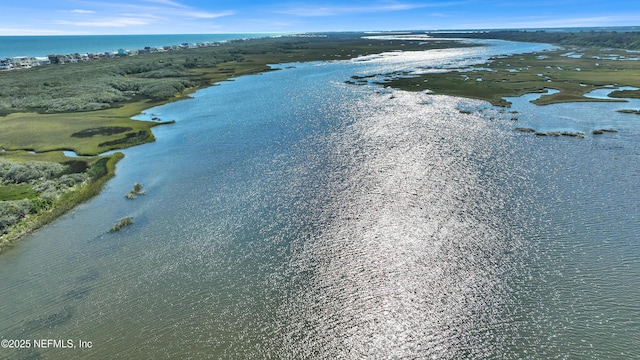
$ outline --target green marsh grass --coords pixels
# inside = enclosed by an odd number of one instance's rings
[[[26,199],[31,199],[37,197],[38,193],[33,190],[30,185],[6,185],[4,186],[0,185],[0,201],[6,201]]]
[[[571,49],[574,52],[583,54],[581,58],[572,58],[562,55],[568,53],[567,49],[537,53],[522,54],[496,58],[487,63],[474,66],[476,70],[461,72],[455,71],[444,73],[427,74],[410,78],[394,78],[392,74],[389,81],[383,83],[383,85],[408,91],[417,91],[430,90],[437,94],[450,95],[485,100],[494,105],[506,107],[510,105],[504,98],[523,95],[529,93],[544,92],[548,89],[557,89],[558,93],[543,96],[533,102],[539,105],[567,102],[606,101],[625,101],[614,99],[598,99],[588,98],[583,95],[595,89],[612,86],[629,86],[640,87],[640,61],[630,60],[611,60],[603,59],[614,50],[582,49]],[[612,95],[638,97],[639,91],[622,91]],[[475,78],[483,78],[476,82]],[[484,68],[491,68],[490,72]]]

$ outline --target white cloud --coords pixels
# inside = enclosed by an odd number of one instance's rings
[[[235,12],[233,11],[228,11],[216,13],[197,11],[189,11],[187,12],[177,13],[179,14],[188,17],[206,19],[210,19],[228,16],[235,14]]]
[[[75,9],[73,10],[69,11],[73,13],[86,14],[92,14],[96,12],[92,10]]]
[[[99,19],[88,21],[74,21],[60,20],[53,23],[63,25],[67,25],[81,27],[118,27],[141,26],[148,25],[152,23],[148,18],[128,18],[111,18]]]
[[[417,3],[394,3],[371,4],[363,6],[304,6],[293,7],[275,11],[276,13],[306,17],[317,17],[343,15],[361,13],[389,12],[390,11],[403,11],[423,8],[436,7],[446,7],[454,5],[460,5],[462,2],[432,3]]]
[[[201,19],[212,19],[227,16],[234,15],[236,11],[230,10],[216,12],[201,10],[195,7],[184,5],[175,1],[169,0],[143,0],[144,4],[140,2],[124,3],[114,6],[113,4],[101,2],[90,2],[95,6],[102,8],[105,12],[109,9],[114,9],[109,13],[116,15],[118,10],[125,12],[130,12],[152,14],[166,18],[169,17],[173,18],[178,17]]]
[[[304,16],[329,16],[336,15],[340,12],[336,8],[320,7],[297,7],[299,8],[294,8],[276,11],[278,13],[287,15]]]
[[[235,11],[207,11],[181,4],[171,0],[145,0],[136,2],[124,3],[116,6],[105,2],[83,2],[83,7],[63,12],[68,15],[49,22],[53,24],[77,28],[138,28],[131,31],[141,31],[171,24],[189,22],[193,24],[198,20],[205,21],[235,14]],[[69,12],[76,16],[68,16]]]
[[[167,5],[174,7],[184,8],[188,8],[189,6],[184,5],[174,1],[168,0],[143,0],[150,3],[153,3]]]

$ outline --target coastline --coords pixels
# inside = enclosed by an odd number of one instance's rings
[[[68,99],[55,99],[39,108],[28,107],[13,111],[0,108],[0,127],[4,128],[0,136],[0,146],[8,152],[35,152],[35,161],[40,155],[67,150],[99,160],[98,154],[156,141],[151,128],[172,121],[138,121],[131,118],[153,107],[188,98],[194,92],[240,76],[278,70],[268,65],[301,62],[343,60],[390,51],[418,51],[479,45],[464,44],[455,39],[412,40],[360,38],[361,34],[341,33],[330,36],[265,38],[232,41],[214,49],[191,49],[159,54],[147,54],[129,58],[105,59],[83,64],[51,65],[33,69],[24,69],[10,72],[16,78],[32,75],[45,85],[71,69],[90,72],[118,64],[135,69],[101,81],[113,81],[113,88],[124,87],[119,97],[100,99],[102,109],[90,111],[59,111],[50,105],[78,103],[81,110],[88,107],[81,102],[96,103],[79,93]],[[544,57],[537,53],[495,58],[484,64],[473,66],[471,71],[462,73],[455,71],[408,76],[404,74],[381,74],[388,78],[378,84],[408,91],[430,91],[434,93],[486,100],[497,106],[509,106],[502,97],[540,91],[562,85],[561,91],[553,95],[541,97],[535,104],[541,105],[560,102],[597,100],[581,96],[593,89],[613,85],[640,86],[640,77],[629,76],[627,71],[640,74],[640,61],[631,62],[602,59],[579,59],[563,55],[567,50],[554,52],[552,57]],[[0,253],[13,245],[33,231],[51,222],[77,205],[98,194],[103,185],[115,175],[115,163],[125,155],[118,153],[110,156],[106,175],[60,197],[46,211],[29,216],[0,238]],[[127,90],[127,81],[158,86],[158,93]],[[574,69],[565,69],[549,65],[555,61],[563,61],[563,65]],[[48,95],[48,86],[34,90]],[[469,74],[485,81],[469,81]],[[22,124],[28,120],[32,125],[27,130]],[[638,96],[637,91],[625,90],[632,95]],[[13,158],[2,151],[0,157]],[[498,69],[498,65],[506,63],[507,67]],[[618,71],[623,64],[625,72]],[[8,77],[5,71],[0,78]],[[79,136],[88,132],[90,136]]]
[[[77,154],[95,157],[104,152],[122,149],[155,141],[151,127],[174,122],[169,120],[161,122],[132,120],[131,118],[150,108],[186,99],[194,92],[240,76],[275,71],[269,64],[352,59],[356,57],[397,50],[415,51],[466,46],[455,40],[441,40],[432,42],[372,40],[359,38],[359,34],[337,34],[335,38],[322,37],[264,38],[231,41],[216,48],[231,48],[229,52],[240,52],[242,59],[236,56],[229,61],[218,62],[211,66],[184,69],[195,79],[194,85],[160,98],[135,96],[133,101],[112,104],[106,109],[91,111],[50,112],[46,111],[32,112],[9,112],[0,117],[0,126],[11,129],[0,134],[0,145],[3,149],[0,157],[12,158],[5,153],[30,152],[39,155],[66,150]],[[97,195],[108,180],[115,176],[115,164],[125,156],[119,152],[108,156],[107,174],[61,196],[44,211],[30,215],[11,227],[7,233],[0,236],[0,254],[10,248],[29,234],[65,214],[79,204]],[[101,137],[89,136],[90,142],[72,137],[79,132],[107,127],[128,128],[126,132]],[[10,72],[20,75],[29,71],[40,71],[72,66],[80,68],[120,59],[106,59],[92,63],[59,65],[51,65]],[[25,132],[21,125],[25,120],[36,123],[35,129],[46,129],[39,132],[33,129]],[[181,54],[185,57],[203,49],[178,50],[169,55]],[[162,56],[166,54],[136,55],[139,60],[151,55]],[[65,130],[63,135],[58,134],[48,138],[61,129]],[[138,137],[128,135],[137,133],[146,135]],[[64,138],[65,143],[54,139]],[[24,139],[24,144],[15,140]],[[111,142],[103,140],[113,138]]]
[[[10,35],[0,36],[0,59],[7,57],[45,57],[51,54],[70,54],[75,53],[104,54],[110,52],[116,53],[120,50],[134,50],[149,47],[179,46],[184,43],[192,44],[222,42],[246,38],[259,38],[267,36],[279,36],[284,34],[278,33],[232,33],[230,34],[182,34],[116,35]]]

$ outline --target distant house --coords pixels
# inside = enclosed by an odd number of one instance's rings
[[[32,67],[35,59],[25,56],[17,56],[19,57],[14,57],[12,58],[13,64],[15,68],[28,68]]]
[[[6,70],[28,68],[35,66],[54,64],[64,64],[103,59],[126,55],[131,56],[148,53],[152,53],[201,47],[212,46],[220,46],[222,42],[200,42],[193,44],[187,43],[183,43],[179,45],[169,45],[157,48],[149,46],[139,50],[130,50],[120,49],[116,52],[108,52],[96,54],[88,53],[83,54],[75,53],[62,55],[56,54],[49,55],[46,57],[32,57],[22,56],[0,59],[0,70]]]
[[[13,69],[14,67],[13,60],[10,58],[3,58],[5,59],[0,59],[0,70],[6,70]]]
[[[156,53],[159,51],[158,48],[154,47],[147,46],[142,49],[137,50],[138,52],[138,54],[145,54]]]
[[[60,55],[54,54],[50,54],[52,55],[48,55],[48,57],[51,63],[54,64],[59,64],[60,62]]]
[[[34,59],[33,66],[51,65],[51,60],[47,57],[35,57]]]
[[[50,63],[55,64],[64,64],[74,62],[78,62],[74,59],[73,55],[63,55],[53,54],[48,56]]]

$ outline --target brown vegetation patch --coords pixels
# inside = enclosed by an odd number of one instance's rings
[[[142,130],[135,133],[129,133],[123,138],[115,140],[104,142],[99,144],[99,147],[111,146],[115,145],[130,144],[143,143],[149,136],[149,132]]]
[[[92,137],[98,135],[108,136],[121,133],[132,130],[132,127],[108,126],[103,126],[101,127],[91,128],[79,131],[70,136],[80,138]]]
[[[61,163],[67,167],[65,174],[80,173],[84,172],[88,169],[88,165],[86,161],[78,160],[72,160]]]

